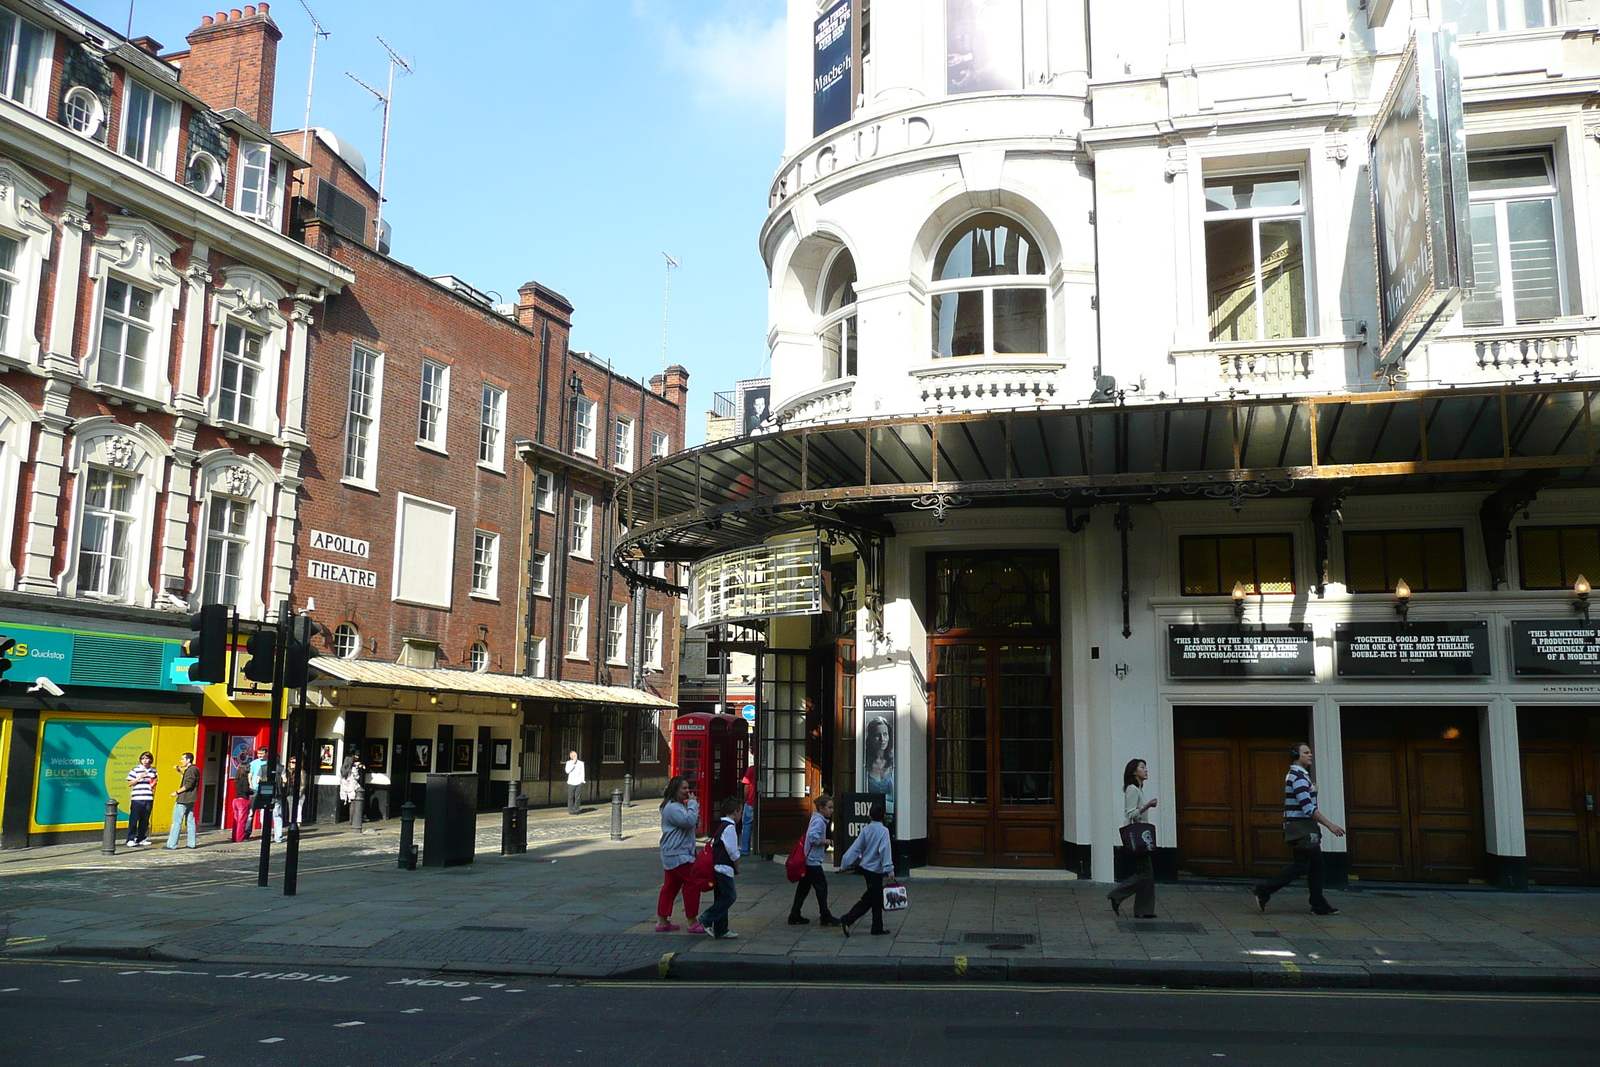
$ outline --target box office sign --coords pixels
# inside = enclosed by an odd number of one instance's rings
[[[1519,677],[1600,677],[1600,624],[1581,623],[1572,619],[1552,620],[1520,620],[1511,623],[1511,643],[1514,674]]]
[[[804,541],[736,550],[698,561],[690,571],[690,627],[697,627],[782,616],[819,614],[822,610],[821,553],[818,541]]]
[[[50,719],[43,724],[40,736],[39,775],[35,799],[34,823],[41,828],[54,829],[86,825],[103,826],[108,798],[119,802],[119,822],[126,822],[130,801],[129,773],[137,764],[141,753],[152,748],[153,724],[148,720],[130,721]]]
[[[1335,626],[1335,653],[1337,674],[1341,677],[1483,677],[1491,674],[1487,623],[1480,621],[1457,622],[1391,623],[1340,623]]]
[[[1168,626],[1168,664],[1170,677],[1177,679],[1310,678],[1315,674],[1312,632],[1303,624],[1249,628],[1237,625],[1175,625]]]

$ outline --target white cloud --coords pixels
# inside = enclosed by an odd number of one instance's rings
[[[659,27],[666,64],[685,78],[698,104],[720,110],[782,110],[785,67],[785,21],[782,5],[752,4],[746,0],[688,27],[662,19],[658,5],[637,3],[634,10]],[[751,6],[768,10],[751,12]]]

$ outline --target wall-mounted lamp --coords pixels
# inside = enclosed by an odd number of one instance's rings
[[[337,701],[339,692],[338,688],[332,688],[329,690],[330,700]]]
[[[1590,610],[1589,599],[1591,591],[1591,586],[1589,581],[1584,575],[1580,574],[1575,581],[1573,588],[1575,599],[1572,605],[1574,611],[1582,615],[1586,622],[1590,617]]]
[[[1411,590],[1407,582],[1402,578],[1397,582],[1394,593],[1395,599],[1395,611],[1403,621],[1408,620],[1408,616],[1411,594]]]
[[[1246,591],[1241,581],[1236,581],[1231,594],[1234,613],[1237,620],[1242,622],[1246,608]]]
[[[582,392],[583,382],[581,376],[574,370],[570,375],[567,384],[570,393],[576,396]]]
[[[432,691],[429,695],[431,705],[437,705],[439,702],[439,695],[437,691]]]

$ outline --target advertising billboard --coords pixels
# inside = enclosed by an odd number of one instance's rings
[[[849,121],[852,113],[854,70],[852,0],[842,0],[814,22],[813,121],[813,136],[819,136]]]
[[[1413,36],[1369,135],[1370,173],[1380,325],[1377,348],[1382,370],[1398,367],[1410,352],[1440,328],[1459,305],[1464,291],[1472,289],[1473,274],[1467,188],[1464,119],[1454,31],[1449,29]]]
[[[40,732],[38,777],[33,822],[40,828],[51,830],[103,825],[108,798],[119,802],[119,822],[125,824],[130,803],[130,786],[126,779],[142,752],[152,749],[152,722],[53,718],[44,722]]]

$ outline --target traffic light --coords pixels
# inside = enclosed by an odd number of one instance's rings
[[[201,611],[190,618],[190,629],[198,632],[198,636],[188,642],[188,653],[198,661],[188,668],[190,681],[206,684],[224,682],[227,676],[227,650],[229,634],[230,608],[223,604],[206,604]]]
[[[3,677],[13,664],[9,656],[10,651],[14,648],[17,642],[12,638],[0,636],[0,681],[3,681]]]
[[[274,680],[273,674],[277,652],[277,633],[275,629],[262,629],[250,635],[246,643],[246,651],[250,657],[244,668],[244,676],[251,681],[271,685]]]
[[[304,687],[319,678],[321,674],[310,667],[310,660],[316,655],[311,640],[315,635],[327,633],[326,628],[312,620],[309,616],[299,615],[292,620],[289,646],[286,650],[284,686],[291,689]]]

